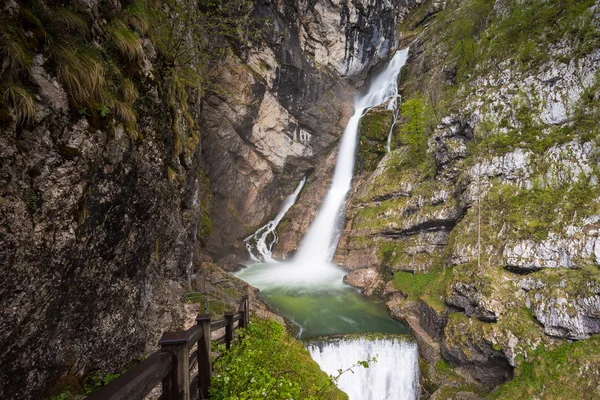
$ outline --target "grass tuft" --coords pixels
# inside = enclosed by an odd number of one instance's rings
[[[55,23],[61,27],[61,30],[66,31],[73,34],[81,35],[85,35],[89,32],[88,25],[87,21],[79,14],[68,9],[61,7],[54,7],[51,11],[51,15]]]
[[[13,116],[16,120],[18,125],[29,124],[35,121],[34,120],[36,115],[36,105],[34,100],[30,93],[25,88],[11,83],[6,89],[4,93],[4,98],[11,108]]]
[[[113,42],[123,57],[132,62],[141,60],[143,56],[143,49],[139,35],[135,32],[129,29],[127,25],[122,21],[116,18],[108,27],[107,29]]]
[[[138,94],[135,87],[134,83],[132,81],[128,79],[124,79],[122,83],[121,91],[122,93],[122,97],[125,102],[131,105],[138,99]]]
[[[26,46],[18,35],[5,32],[0,35],[0,58],[6,60],[9,68],[15,71],[21,71],[31,67],[33,56],[31,50]]]
[[[124,20],[128,25],[133,27],[138,33],[142,34],[146,34],[150,27],[149,22],[148,11],[145,7],[141,1],[136,1],[133,5],[124,10],[123,16]]]
[[[54,55],[57,61],[57,73],[59,81],[67,88],[67,91],[76,107],[89,106],[90,109],[95,109],[96,103],[104,103],[106,82],[105,81],[105,69],[103,63],[87,52],[82,50],[77,50],[66,48],[58,45],[54,50]]]
[[[141,137],[137,128],[137,118],[135,112],[133,108],[130,104],[118,100],[114,100],[112,108],[116,118],[124,124],[127,131],[129,135],[132,140],[137,140]]]

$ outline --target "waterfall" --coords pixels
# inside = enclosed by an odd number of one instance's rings
[[[397,52],[387,66],[373,78],[368,90],[356,97],[354,115],[349,119],[341,140],[331,186],[317,214],[298,250],[294,261],[298,264],[309,266],[320,266],[332,260],[340,235],[338,223],[345,212],[347,194],[351,187],[360,119],[368,109],[381,104],[398,94],[397,81],[401,68],[406,61],[407,49]]]
[[[397,121],[399,113],[401,101],[401,96],[398,92],[396,86],[396,92],[391,99],[388,105],[387,109],[393,111],[393,121],[387,138],[386,149],[388,153],[391,151],[391,142],[392,138],[393,130]],[[408,57],[409,48],[399,51],[401,57],[399,70],[405,65]],[[400,78],[400,71],[398,76]]]
[[[326,373],[335,377],[339,374],[339,370],[344,371],[357,363],[375,357],[376,361],[369,363],[369,369],[358,366],[353,367],[351,371],[344,372],[339,378],[337,384],[340,389],[347,393],[350,400],[418,400],[420,391],[417,344],[409,341],[394,339],[385,339],[369,340],[361,339],[343,339],[324,342],[308,343],[307,347],[312,357]]]
[[[245,239],[244,240],[247,249],[251,258],[254,262],[275,262],[272,257],[272,248],[277,243],[278,239],[276,228],[287,212],[295,203],[298,196],[306,181],[306,176],[301,180],[292,194],[286,198],[279,212],[275,218],[260,228],[253,234]],[[255,250],[258,254],[254,254]]]
[[[331,186],[317,214],[295,256],[289,263],[253,263],[235,275],[260,289],[262,297],[276,310],[299,326],[301,336],[313,337],[351,332],[374,332],[403,333],[408,331],[400,322],[392,320],[381,306],[364,298],[354,289],[343,283],[344,271],[331,262],[340,236],[339,226],[345,213],[348,193],[351,187],[360,119],[368,109],[389,102],[397,117],[398,96],[397,79],[407,56],[407,49],[396,53],[387,66],[373,77],[368,89],[356,97],[354,115],[350,118],[342,136]],[[349,395],[350,400],[375,400],[392,399],[411,400],[419,398],[419,379],[417,345],[411,342],[392,339],[370,341],[365,339],[347,340],[333,340],[308,345],[311,355],[327,373],[336,376],[339,369],[345,370],[358,362],[376,356],[378,360],[367,369],[357,367],[341,376],[337,384]],[[272,244],[267,244],[267,238],[271,236],[281,218],[276,218],[249,238],[246,243],[256,240],[257,250],[264,259],[269,261]],[[256,262],[259,258],[251,252],[251,256]]]

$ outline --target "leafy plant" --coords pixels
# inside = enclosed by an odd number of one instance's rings
[[[211,389],[211,398],[219,400],[230,399],[255,399],[259,398],[272,399],[342,399],[346,396],[335,387],[331,378],[321,371],[318,366],[311,358],[304,346],[285,333],[284,327],[275,321],[254,318],[248,328],[240,332],[241,341],[226,352],[220,346],[219,351],[225,353],[213,363],[214,371],[213,385]]]
[[[428,141],[436,121],[433,111],[427,100],[417,93],[413,97],[403,102],[400,109],[402,120],[399,130],[399,138],[402,145],[406,147],[407,153],[397,158],[398,162],[390,164],[400,171],[404,168],[419,168],[421,175],[427,177],[433,175],[435,167],[432,158],[427,154],[428,145]]]
[[[84,390],[86,395],[88,395],[96,391],[101,387],[109,383],[120,376],[122,373],[117,373],[104,375],[97,373],[89,378],[88,382],[85,386]],[[126,367],[125,371],[128,369]]]
[[[106,117],[110,111],[110,109],[105,105],[104,104],[100,104],[97,109],[101,117]]]

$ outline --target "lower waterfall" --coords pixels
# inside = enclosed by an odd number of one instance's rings
[[[399,339],[379,339],[371,340],[360,338],[358,339],[337,339],[324,342],[314,342],[306,344],[311,356],[325,372],[334,377],[338,376],[340,370],[344,372],[339,377],[337,384],[339,388],[348,394],[349,399],[364,400],[417,400],[420,394],[417,344],[411,341]],[[375,362],[369,362],[369,369],[356,364],[359,361],[366,361],[375,357]],[[351,367],[353,371],[345,371]]]
[[[260,228],[253,234],[245,239],[244,240],[246,247],[251,258],[255,262],[259,262],[263,261],[268,262],[272,262],[276,261],[272,257],[272,248],[277,243],[278,239],[276,228],[287,212],[295,203],[296,200],[306,181],[306,176],[304,176],[292,194],[286,198],[279,212],[275,218]]]

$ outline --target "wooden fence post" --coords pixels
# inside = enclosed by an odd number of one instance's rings
[[[244,322],[244,327],[248,327],[249,321],[249,297],[248,295],[244,295],[243,297],[244,307],[244,314],[243,318]]]
[[[211,357],[211,318],[210,314],[199,314],[196,319],[198,325],[202,325],[203,329],[203,336],[198,342],[198,383],[199,399],[209,399],[209,389],[211,385],[211,376],[212,372]]]
[[[248,327],[249,319],[249,306],[248,295],[243,295],[242,300],[238,309],[238,313],[242,313],[242,315],[239,321],[239,328],[244,328]]]
[[[159,342],[162,351],[170,351],[173,355],[173,366],[169,374],[164,378],[162,383],[163,389],[163,394],[162,398],[165,400],[190,400],[189,352],[186,332],[182,331],[177,332],[164,332]]]
[[[225,332],[225,339],[226,349],[229,349],[233,340],[233,332],[234,328],[233,325],[234,321],[233,320],[235,313],[233,312],[227,312],[223,314],[226,321]]]

